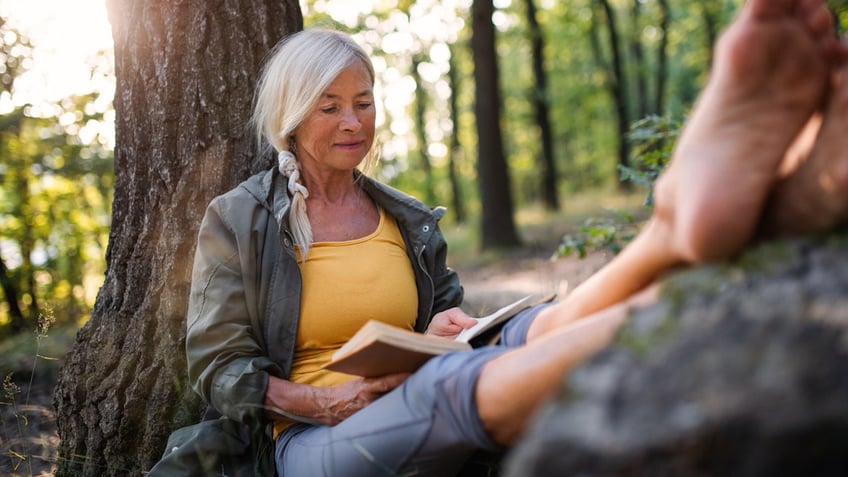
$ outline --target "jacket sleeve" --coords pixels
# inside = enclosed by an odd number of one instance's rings
[[[258,317],[248,298],[255,290],[249,289],[253,284],[250,270],[245,270],[241,258],[244,251],[239,249],[249,246],[250,233],[237,233],[232,223],[228,223],[226,202],[218,198],[211,203],[201,224],[195,256],[188,310],[186,343],[189,380],[194,390],[210,405],[224,415],[240,422],[263,418],[262,407],[268,383],[269,372],[279,372],[277,366],[268,358],[263,346]],[[249,209],[240,212],[250,217]]]

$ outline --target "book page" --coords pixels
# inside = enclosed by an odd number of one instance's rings
[[[530,296],[526,296],[518,300],[499,309],[493,313],[483,317],[477,318],[477,324],[460,332],[454,340],[464,342],[468,342],[479,334],[502,321],[511,317],[526,306],[526,302],[530,299]]]

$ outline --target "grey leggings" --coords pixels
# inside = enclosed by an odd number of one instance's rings
[[[523,311],[505,325],[499,344],[464,352],[454,352],[432,359],[412,375],[400,386],[336,426],[313,426],[304,424],[292,426],[278,436],[276,444],[277,472],[282,477],[336,476],[355,477],[414,475],[419,476],[454,476],[477,449],[497,450],[498,446],[488,437],[477,414],[474,389],[483,365],[513,347],[523,345],[531,322],[546,303]]]

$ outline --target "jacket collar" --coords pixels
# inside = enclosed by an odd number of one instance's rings
[[[359,180],[363,180],[362,187],[380,206],[385,208],[398,222],[401,227],[410,231],[416,239],[422,244],[427,242],[435,231],[438,222],[445,214],[447,210],[443,207],[438,207],[431,209],[415,198],[394,188],[355,171]]]

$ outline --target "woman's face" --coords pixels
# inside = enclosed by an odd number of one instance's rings
[[[324,172],[343,171],[350,171],[360,164],[372,146],[374,137],[376,112],[371,78],[365,66],[358,62],[343,70],[322,94],[316,106],[295,131],[296,154],[301,164],[307,167],[316,167]]]

